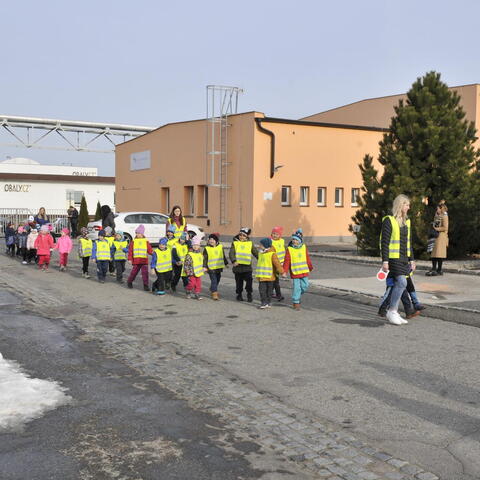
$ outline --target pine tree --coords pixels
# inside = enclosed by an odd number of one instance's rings
[[[79,215],[78,222],[78,229],[83,228],[81,227],[86,227],[89,221],[89,217],[86,199],[85,200],[85,196],[82,196]]]
[[[440,200],[445,200],[449,209],[449,220],[450,256],[460,255],[480,248],[480,239],[473,233],[478,226],[477,206],[479,198],[478,164],[479,155],[473,146],[476,139],[474,123],[466,121],[458,93],[449,90],[447,85],[440,80],[440,74],[431,71],[422,78],[418,78],[409,91],[405,101],[401,100],[395,108],[395,115],[392,119],[389,131],[380,143],[379,163],[385,167],[378,189],[384,192],[379,205],[374,206],[386,213],[391,207],[394,198],[402,192],[411,198],[410,216],[414,230],[414,248],[416,252],[425,252],[426,243],[436,206]]]
[[[94,220],[96,221],[101,219],[101,206],[99,201],[97,201],[97,205]]]

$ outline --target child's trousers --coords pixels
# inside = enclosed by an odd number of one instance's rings
[[[210,292],[217,292],[218,290],[218,286],[220,282],[221,278],[221,271],[217,270],[212,270],[208,272],[210,279]]]
[[[50,261],[50,255],[39,255],[38,258],[38,265],[40,269],[43,266],[44,264],[46,268],[48,268]]]
[[[187,284],[186,289],[188,292],[192,292],[196,294],[200,294],[201,290],[201,277],[190,276],[188,277],[189,281],[188,286]]]
[[[152,291],[159,291],[164,292],[168,287],[169,289],[171,281],[172,275],[172,271],[162,272],[160,272],[156,271],[157,278],[155,282],[153,283],[152,287]]]
[[[99,280],[105,280],[108,269],[109,260],[97,260],[96,265],[97,263],[97,276]]]
[[[307,291],[309,284],[309,282],[308,277],[303,277],[301,278],[294,278],[293,280],[292,303],[297,304],[301,303],[301,296]]]
[[[67,266],[68,258],[68,253],[60,253],[60,266],[66,267]]]
[[[115,260],[115,266],[116,278],[117,282],[122,282],[123,278],[123,274],[125,271],[126,260]]]
[[[84,274],[88,274],[89,268],[90,255],[86,257],[82,257],[82,273]]]
[[[143,284],[148,286],[149,282],[148,275],[148,265],[146,264],[133,264],[132,269],[127,281],[129,283],[133,283],[139,271],[141,271],[142,278],[143,282]]]
[[[268,305],[271,303],[271,299],[272,295],[274,282],[272,281],[260,281],[259,284],[259,292],[262,306],[263,305]]]

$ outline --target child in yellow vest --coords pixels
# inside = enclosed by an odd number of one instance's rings
[[[172,250],[167,245],[168,241],[166,237],[159,239],[158,248],[154,249],[151,261],[151,268],[152,274],[156,274],[157,278],[152,287],[152,294],[165,295],[166,291],[170,286],[172,275]]]
[[[81,236],[79,240],[78,253],[79,256],[82,260],[82,277],[86,278],[86,279],[90,278],[89,271],[89,262],[92,255],[93,244],[92,240],[88,238],[88,230],[86,227],[82,227],[80,231]]]
[[[277,226],[273,228],[271,233],[272,245],[277,255],[278,259],[282,266],[284,261],[286,251],[285,242],[282,237],[283,231],[283,227]],[[271,296],[275,298],[279,301],[284,300],[281,290],[279,276],[277,275],[274,282],[273,288],[276,294]]]
[[[223,272],[223,268],[228,266],[228,262],[225,256],[222,244],[219,241],[219,233],[213,233],[209,235],[208,242],[204,249],[203,254],[204,258],[203,265],[207,270],[210,278],[210,289],[212,300],[219,300],[218,288],[221,278],[221,273]]]
[[[115,265],[116,279],[117,283],[123,283],[123,274],[125,271],[125,267],[127,258],[128,248],[128,241],[124,237],[124,232],[117,230],[114,236],[114,240],[111,247],[111,254]]]
[[[135,233],[136,235],[134,239],[129,245],[128,256],[128,260],[132,265],[132,269],[127,280],[127,284],[128,288],[133,288],[133,282],[140,271],[142,276],[144,291],[150,292],[148,273],[148,255],[152,255],[153,253],[152,247],[144,235],[145,231],[145,226],[142,224],[136,228]]]
[[[260,309],[270,308],[274,282],[277,277],[277,274],[282,274],[283,269],[275,250],[272,245],[272,239],[268,238],[264,238],[260,241],[261,249],[259,249],[257,266],[255,275],[259,282],[259,290],[261,301]]]
[[[180,275],[182,274],[183,263],[186,255],[187,255],[189,248],[187,244],[187,233],[183,232],[176,243],[174,244],[172,249],[173,269],[173,275],[171,284],[171,288],[172,292],[176,292],[176,288],[180,278],[182,278],[183,286],[186,287],[188,283],[188,277]],[[168,247],[168,241],[167,244]]]
[[[105,231],[101,229],[98,233],[98,239],[94,242],[92,252],[92,260],[96,263],[97,267],[97,275],[99,283],[105,283],[106,276],[108,269],[108,265],[111,259],[111,253],[109,245],[105,237]]]
[[[186,287],[186,297],[190,299],[193,292],[193,298],[199,300],[203,299],[200,295],[201,291],[201,278],[206,270],[203,266],[203,255],[200,251],[200,239],[197,237],[193,237],[191,241],[191,248],[187,254],[184,261],[182,275],[186,275],[188,278],[188,284]]]
[[[175,226],[169,224],[166,230],[167,246],[167,247],[171,249],[173,248],[178,241],[180,237],[175,237],[175,230],[176,232]]]

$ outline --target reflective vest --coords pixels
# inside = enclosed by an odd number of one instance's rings
[[[392,227],[392,231],[390,239],[389,248],[389,259],[396,259],[400,258],[400,227],[397,220],[394,216],[386,216],[381,220],[389,219]],[[407,227],[407,244],[406,249],[407,257],[411,257],[411,222],[408,218],[405,223]],[[381,234],[380,236],[380,252],[381,250]]]
[[[279,238],[281,239],[275,240],[272,239],[272,245],[275,249],[278,259],[283,266],[283,264],[285,256],[285,242],[283,238]]]
[[[108,243],[111,248],[115,240],[115,237],[113,236],[106,236],[105,239]]]
[[[208,245],[205,247],[207,254],[207,266],[209,270],[220,269],[225,266],[224,259],[224,255],[223,246],[220,244],[214,247]]]
[[[204,275],[203,264],[203,254],[199,252],[193,252],[193,251],[188,253],[188,255],[190,255],[192,259],[192,264],[195,278],[196,277],[200,277]],[[186,276],[186,272],[185,274],[183,267],[182,269],[182,276]]]
[[[167,248],[165,250],[161,250],[157,247],[154,251],[156,254],[156,263],[155,267],[156,271],[160,273],[172,271],[172,253],[171,249]]]
[[[175,222],[170,219],[168,221],[169,224],[175,227],[174,237],[177,239],[181,236],[185,229],[186,223],[186,221],[184,217],[183,218],[183,219],[181,227],[178,227],[178,226]]]
[[[307,273],[310,271],[307,262],[306,247],[304,244],[299,248],[287,247],[290,254],[290,258],[291,262],[290,267],[293,274],[296,275]]]
[[[265,253],[259,253],[255,276],[258,278],[271,278],[273,274],[273,266],[272,257],[275,252],[267,252]]]
[[[252,261],[252,255],[251,250],[253,245],[251,241],[234,241],[234,247],[236,260],[238,264],[247,265],[251,265]]]
[[[178,256],[182,262],[182,264],[184,260],[186,255],[188,252],[188,246],[185,244],[176,243],[174,247],[176,250]]]
[[[96,243],[96,259],[99,260],[106,260],[110,261],[111,260],[111,256],[110,247],[108,241],[104,240],[97,240]]]
[[[114,260],[126,260],[127,256],[123,249],[127,247],[128,243],[127,241],[118,241],[114,240],[113,245],[115,247],[114,256]]]
[[[175,244],[178,243],[178,238],[172,238],[167,241],[167,247],[170,249],[172,249]]]
[[[147,240],[144,238],[135,238],[133,241],[133,257],[136,258],[146,258],[148,257],[147,252]]]
[[[93,243],[91,239],[84,238],[80,238],[80,242],[82,250],[82,256],[85,257],[89,257],[92,255],[92,251]]]

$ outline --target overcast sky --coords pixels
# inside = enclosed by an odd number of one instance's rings
[[[417,77],[432,69],[440,72],[444,81],[451,86],[480,82],[480,63],[478,59],[478,23],[480,4],[477,0],[352,0],[335,2],[319,0],[243,0],[239,2],[199,0],[176,1],[150,0],[83,0],[79,2],[53,0],[0,2],[0,23],[3,40],[0,55],[0,114],[158,126],[166,123],[205,117],[205,86],[210,83],[238,86],[245,90],[239,101],[239,111],[257,110],[274,117],[298,118],[363,99],[405,92]],[[0,161],[9,156],[25,156],[44,163],[98,166],[102,175],[114,175],[114,155],[31,150],[0,146]]]

